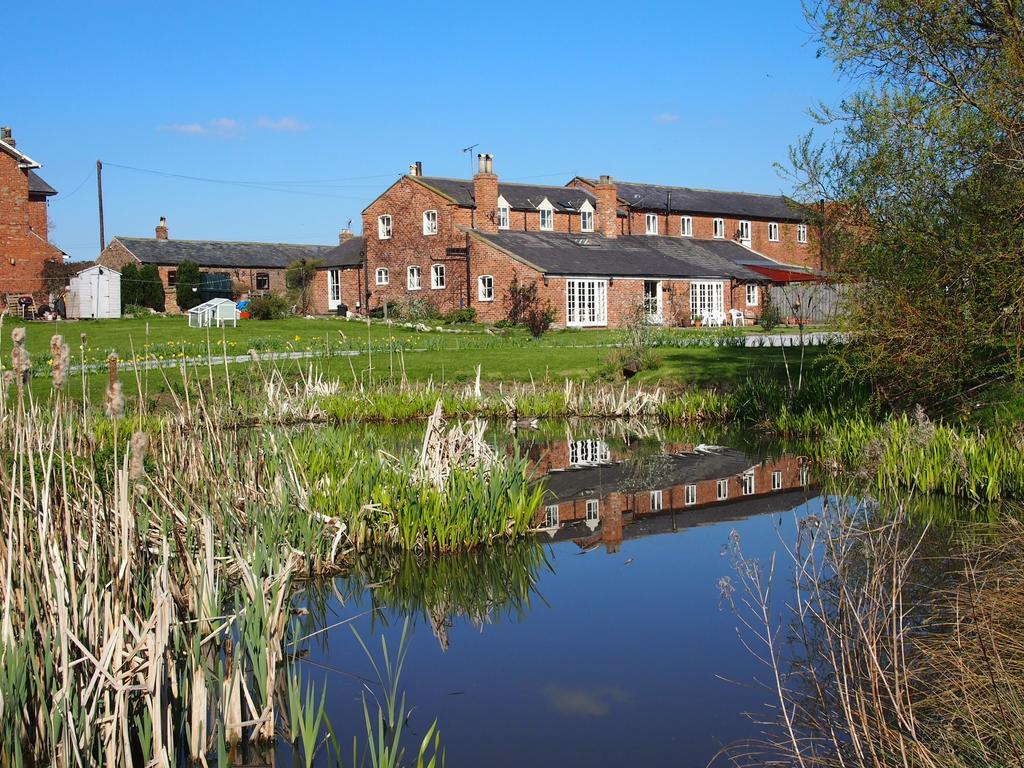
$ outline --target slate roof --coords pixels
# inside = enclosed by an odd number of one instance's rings
[[[246,242],[179,240],[148,238],[115,237],[124,246],[144,264],[176,265],[188,260],[202,267],[225,268],[233,267],[248,268],[286,268],[293,262],[303,259],[325,259],[339,246]]]
[[[800,221],[804,219],[796,203],[783,195],[777,195],[711,190],[665,185],[620,181],[616,180],[617,193],[621,202],[636,210],[664,212],[669,204],[671,213],[693,213],[788,221]],[[588,183],[595,184],[594,180],[587,179]]]
[[[793,273],[805,273],[809,275],[820,276],[826,274],[820,271],[786,263],[770,259],[758,253],[742,247],[737,248],[735,242],[720,239],[716,240],[701,241],[703,245],[724,258],[728,259],[739,265],[754,269],[782,270]]]
[[[352,237],[339,245],[329,249],[326,254],[320,257],[323,261],[325,267],[355,267],[363,264],[363,255],[364,237]]]
[[[560,186],[534,185],[503,182],[499,181],[499,193],[514,210],[534,210],[546,197],[557,211],[578,211],[580,206],[587,200],[596,208],[596,198],[588,190]],[[461,207],[475,208],[473,184],[472,180],[437,177],[422,177],[410,176],[409,178],[441,192],[454,200]]]
[[[57,191],[37,174],[32,170],[28,170],[28,189],[30,194],[46,196],[56,195]]]
[[[765,281],[764,277],[707,247],[708,241],[689,238],[637,235],[606,238],[596,233],[585,234],[502,230],[495,234],[468,230],[475,236],[515,256],[546,273],[561,275],[580,275],[600,277],[729,278],[746,281]],[[721,241],[726,245],[749,254],[748,250],[736,243]]]

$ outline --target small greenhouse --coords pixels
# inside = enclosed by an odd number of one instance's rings
[[[235,303],[229,299],[223,298],[215,298],[198,305],[187,311],[189,327],[220,327],[229,323],[235,327],[240,314]]]

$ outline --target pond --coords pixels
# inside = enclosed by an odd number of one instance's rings
[[[732,572],[724,550],[735,530],[747,555],[763,561],[795,536],[796,519],[821,512],[822,500],[802,459],[724,435],[649,431],[637,425],[544,424],[540,432],[492,427],[491,440],[508,450],[526,453],[547,482],[549,495],[536,520],[541,531],[526,542],[436,560],[399,555],[364,558],[347,576],[306,589],[296,601],[309,608],[310,642],[302,674],[326,689],[326,712],[341,745],[364,736],[362,695],[381,694],[365,645],[380,664],[382,636],[392,656],[405,634],[409,646],[399,684],[407,696],[409,744],[413,750],[436,719],[449,766],[616,766],[637,764],[706,766],[724,746],[757,737],[761,730],[749,713],[765,711],[773,696],[762,684],[769,674],[738,637],[736,615],[721,601],[719,580]],[[398,445],[414,441],[416,436],[400,430],[389,436]],[[790,587],[780,579],[778,601]]]

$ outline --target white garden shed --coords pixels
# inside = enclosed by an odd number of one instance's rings
[[[223,298],[214,298],[187,311],[189,327],[220,327],[229,323],[235,327],[240,314],[235,303],[229,299]]]
[[[95,265],[79,272],[70,279],[66,300],[66,313],[69,318],[119,318],[121,314],[121,274],[103,265]]]

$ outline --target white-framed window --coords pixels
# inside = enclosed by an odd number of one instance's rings
[[[498,221],[497,225],[499,229],[508,229],[510,226],[510,209],[506,206],[498,206]]]
[[[807,486],[809,483],[809,467],[806,465],[802,465],[800,468],[800,484],[803,486]]]
[[[593,211],[585,210],[580,211],[580,226],[581,232],[593,232],[594,228]]]
[[[390,239],[392,236],[392,216],[386,214],[378,216],[378,235],[379,239]]]
[[[588,499],[586,502],[586,521],[595,521],[595,522],[599,520],[599,499]]]
[[[494,278],[490,275],[481,275],[478,279],[478,300],[483,301],[493,301],[494,297]]]
[[[549,528],[557,527],[559,524],[559,506],[557,503],[552,505],[547,505],[545,509],[545,522],[544,527]]]
[[[692,236],[692,216],[681,216],[680,221],[680,234],[683,236]]]
[[[341,301],[341,269],[330,269],[328,272],[328,305],[329,309],[336,309]]]
[[[722,218],[713,218],[713,237],[717,239],[721,239],[725,237],[725,220]]]
[[[553,209],[547,208],[542,208],[539,210],[540,222],[540,229],[544,231],[550,231],[554,229],[553,220]]]
[[[386,268],[377,268],[375,274],[375,283],[379,286],[385,286],[389,284],[389,270]]]
[[[602,326],[607,325],[607,280],[566,280],[566,325],[575,327]]]
[[[658,235],[658,218],[657,214],[649,213],[646,214],[645,227],[645,233],[648,235]]]
[[[697,504],[697,484],[686,484],[684,491],[684,504],[687,506],[692,506]]]
[[[437,211],[435,210],[428,210],[423,212],[423,234],[426,236],[436,235],[438,230]]]
[[[777,470],[772,472],[772,490],[774,491],[781,490],[783,486],[783,475],[782,471]]]
[[[407,272],[407,290],[421,290],[421,268],[417,266],[409,266]]]
[[[431,268],[431,289],[441,289],[445,288],[445,265],[441,264],[433,264]]]
[[[808,228],[806,224],[797,224],[797,239],[798,243],[805,244],[808,242]]]
[[[738,240],[747,242],[751,241],[751,221],[743,220],[738,222]]]
[[[719,479],[717,482],[717,499],[721,501],[722,500],[726,500],[728,497],[728,479]]]
[[[593,439],[573,441],[569,443],[569,462],[571,466],[606,464],[611,460],[610,448],[605,441]]]
[[[696,281],[691,283],[690,288],[691,319],[701,318],[706,319],[712,316],[717,316],[721,317],[724,313],[724,290],[722,281]]]
[[[756,489],[755,482],[755,475],[753,471],[746,471],[741,477],[742,495],[753,495]]]
[[[759,303],[759,286],[755,284],[746,284],[746,302],[748,306],[757,306]]]
[[[663,490],[654,490],[650,492],[650,508],[652,512],[662,511],[663,507]]]
[[[779,242],[779,224],[775,222],[768,223],[768,237],[769,241],[774,242]]]

